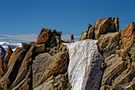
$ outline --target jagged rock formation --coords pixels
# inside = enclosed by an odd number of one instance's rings
[[[102,64],[102,68],[104,71],[104,75],[103,73],[102,80],[100,90],[134,90],[135,88],[135,62],[134,64],[135,58],[135,24],[133,23],[132,23],[127,26],[120,32],[118,31],[119,29],[119,25],[118,18],[114,18],[113,21],[111,18],[107,18],[105,19],[101,19],[97,20],[95,24],[92,27],[91,24],[88,28],[88,31],[83,33],[81,37],[81,40],[88,39],[98,39],[98,47],[100,52],[103,56],[105,59],[104,58],[104,63]]]
[[[69,52],[70,60],[68,68],[68,72],[69,80],[72,86],[72,90],[98,90],[99,88],[102,75],[103,71],[101,69],[101,65],[103,62],[103,58],[99,52],[98,53],[98,49],[96,43],[98,41],[92,40],[85,40],[83,41],[77,42],[70,45],[69,48]]]
[[[0,90],[58,90],[135,90],[135,24],[133,23],[130,24],[119,33],[119,21],[118,17],[114,18],[109,17],[109,18],[98,19],[94,25],[89,25],[88,30],[82,34],[81,39],[82,41],[74,43],[62,43],[64,42],[61,38],[61,32],[57,32],[56,30],[46,29],[42,29],[37,39],[37,42],[26,43],[22,43],[22,47],[18,47],[13,53],[12,48],[8,47],[6,52],[5,59],[0,54]]]
[[[111,33],[108,35],[104,35],[99,38],[98,42],[99,48],[105,58],[104,62],[105,62],[107,68],[105,70],[102,79],[101,86],[100,90],[134,90],[135,88],[135,80],[134,82],[135,74],[135,66],[134,62],[135,58],[135,24],[133,23],[132,23],[127,26],[122,32]]]
[[[81,38],[80,40],[89,39],[97,39],[95,40],[99,39],[100,36],[104,34],[106,34],[110,32],[115,32],[119,30],[119,21],[118,17],[113,18],[109,17],[109,18],[98,19],[94,25],[91,25],[89,26],[87,31],[82,33]]]
[[[61,32],[58,32],[55,30],[42,29],[38,37],[37,42],[33,42],[28,44],[26,43],[22,43],[22,47],[18,47],[13,53],[10,47],[9,46],[6,53],[5,62],[0,56],[0,90],[9,90],[7,89],[14,90],[33,90],[35,87],[35,89],[40,88],[40,90],[48,90],[50,87],[44,86],[45,85],[49,85],[47,84],[53,80],[55,81],[52,84],[51,82],[51,88],[53,88],[53,90],[57,90],[55,89],[62,90],[70,90],[71,87],[69,81],[68,83],[67,69],[69,61],[69,59],[68,50],[66,46],[62,44],[61,37]]]

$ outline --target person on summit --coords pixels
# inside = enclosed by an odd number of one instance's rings
[[[71,38],[71,43],[74,43],[74,35],[72,33]]]

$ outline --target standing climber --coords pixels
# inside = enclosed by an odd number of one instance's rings
[[[89,23],[88,30],[89,32],[89,29],[93,26],[90,24]]]
[[[74,43],[74,35],[72,33],[71,38],[71,43]]]

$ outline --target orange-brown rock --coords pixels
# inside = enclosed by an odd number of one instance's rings
[[[37,43],[42,44],[46,43],[48,41],[50,33],[50,30],[48,29],[42,29],[38,37],[37,42]]]
[[[125,50],[130,48],[133,44],[135,41],[135,24],[133,23],[129,24],[127,27],[126,25],[126,29],[125,27],[123,31],[122,29],[121,35],[121,39],[122,43],[121,48]]]
[[[34,48],[34,46],[31,46],[31,47],[25,56],[20,67],[17,75],[16,78],[12,84],[12,87],[18,86],[16,85],[19,84],[22,80],[23,82],[23,80],[26,76],[29,70],[28,66],[29,67],[28,63],[29,64],[32,58],[32,53],[34,52],[32,52]]]
[[[3,63],[4,65],[2,57],[0,54],[0,79],[4,74],[4,70],[3,69],[4,67]]]
[[[107,18],[97,19],[96,23],[89,28],[88,29],[85,33],[82,34],[81,39],[81,40],[86,39],[97,39],[95,40],[99,39],[100,36],[104,34],[111,33],[109,32],[114,32],[118,31],[119,27],[119,21],[118,17],[114,18],[108,17],[110,18]]]
[[[97,39],[103,34],[105,34],[111,32],[116,32],[117,30],[115,28],[115,24],[113,22],[112,18],[106,18],[102,19],[98,19],[95,24],[94,27],[95,30],[94,31],[95,37],[93,38]]]
[[[19,88],[18,90],[30,90],[30,87],[27,81],[20,87]]]
[[[10,46],[9,45],[6,51],[5,62],[7,64],[13,52]]]
[[[9,88],[9,86],[14,80],[18,72],[20,65],[20,64],[22,61],[22,60],[24,57],[26,51],[21,48],[17,48],[13,53],[10,58],[8,64],[8,69],[6,73],[4,75],[0,80],[1,87],[4,87],[6,84]]]

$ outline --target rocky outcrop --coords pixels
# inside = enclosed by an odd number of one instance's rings
[[[22,47],[18,47],[13,53],[12,50],[9,46],[6,53],[6,55],[4,61],[2,57],[1,56],[0,63],[0,89],[3,90],[31,90],[42,87],[42,90],[47,90],[50,88],[45,86],[44,88],[44,85],[46,85],[53,80],[54,82],[51,87],[52,87],[56,90],[56,89],[61,90],[70,90],[71,86],[68,80],[67,70],[68,66],[69,60],[68,50],[66,46],[62,44],[61,36],[61,32],[57,32],[56,30],[46,29],[42,29],[38,37],[37,42],[26,43],[22,43]],[[52,79],[48,79],[52,77],[54,78]]]
[[[132,45],[133,43],[134,45],[135,39],[135,24],[133,23],[130,24],[125,28],[124,29],[121,33],[121,41],[122,43],[121,48],[126,49],[130,48]]]
[[[134,84],[135,72],[134,64],[135,58],[134,60],[135,54],[135,44],[134,40],[135,34],[134,29],[135,31],[135,24],[133,23],[130,24],[120,32],[112,33],[108,35],[101,35],[101,36],[98,41],[99,50],[100,50],[104,57],[105,58],[104,63],[106,66],[106,68],[103,75],[102,79],[101,86],[100,90],[134,90],[134,88],[135,82]]]
[[[7,65],[8,69],[7,71],[2,78],[0,80],[0,84],[1,86],[4,90],[9,88],[9,87],[15,79],[16,76],[18,72],[18,70],[22,61],[22,59],[23,59],[26,52],[26,51],[21,48],[17,48],[13,53],[10,58],[8,63],[8,67]]]
[[[5,61],[7,64],[13,52],[11,48],[10,47],[9,45],[6,51]]]
[[[70,45],[69,46],[69,52],[70,60],[69,64],[68,71],[69,80],[72,86],[72,90],[98,90],[99,88],[102,75],[103,71],[102,71],[100,66],[103,62],[103,58],[99,52],[98,53],[98,49],[96,43],[98,41],[90,40],[85,40],[83,41],[77,42]]]
[[[56,54],[53,56],[49,56],[51,55],[47,53],[41,54],[38,56],[36,58],[33,63],[33,77],[34,75],[33,79],[33,83],[34,81],[33,86],[34,88],[40,85],[44,82],[50,77],[53,76],[57,76],[59,74],[63,74],[67,72],[68,62],[69,58],[68,60],[68,53],[66,52],[60,52]]]
[[[38,37],[37,42],[37,43],[42,44],[47,42],[49,38],[50,32],[52,30],[46,29],[42,29]]]
[[[88,27],[88,30],[82,34],[81,39],[81,40],[88,39],[97,39],[95,40],[99,39],[100,36],[104,34],[110,33],[111,32],[115,32],[119,30],[119,21],[118,17],[113,18],[109,17],[109,18],[98,19],[94,25]]]

